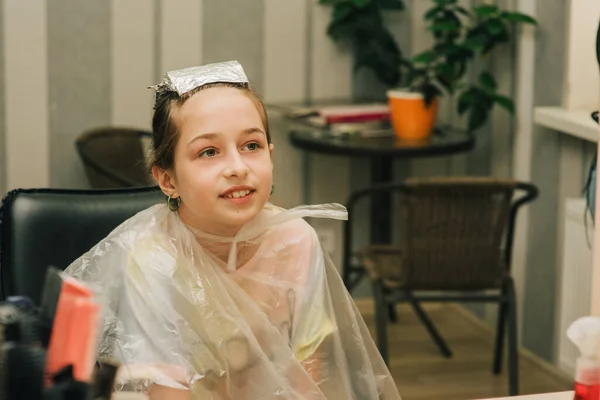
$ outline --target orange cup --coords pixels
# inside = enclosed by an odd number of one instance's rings
[[[438,108],[438,98],[434,99],[430,106],[425,108],[425,103],[422,94],[401,90],[389,90],[387,94],[390,111],[390,118],[396,135],[400,140],[415,141],[421,141],[426,139],[431,135],[436,120]]]

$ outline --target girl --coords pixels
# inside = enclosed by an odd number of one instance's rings
[[[153,121],[152,174],[167,197],[167,204],[154,206],[129,219],[67,269],[66,273],[93,286],[103,307],[98,359],[117,358],[122,364],[119,389],[146,391],[152,399],[399,399],[398,391],[334,265],[320,246],[314,230],[302,217],[346,218],[346,211],[341,205],[307,206],[284,210],[267,203],[272,190],[272,145],[265,105],[251,89],[241,66],[235,61],[169,72],[158,86]]]

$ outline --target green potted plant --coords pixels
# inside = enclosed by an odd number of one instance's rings
[[[389,76],[389,80],[383,80],[388,86],[402,88],[388,91],[392,122],[397,135],[403,139],[422,140],[431,133],[437,114],[438,98],[444,94],[455,95],[458,114],[467,116],[467,126],[470,131],[475,131],[483,125],[496,103],[513,114],[514,106],[512,99],[497,92],[496,81],[491,73],[482,70],[475,82],[469,82],[465,77],[468,68],[478,58],[488,54],[500,45],[509,42],[515,23],[536,24],[534,19],[522,13],[505,11],[492,4],[475,5],[470,9],[461,6],[457,0],[431,0],[433,4],[423,16],[433,37],[432,47],[410,59],[401,56],[399,50],[392,55],[400,54],[396,59],[398,72],[394,76],[375,61],[365,62],[355,58],[355,68],[366,66],[374,69],[378,77]],[[341,12],[347,8],[377,9],[380,13],[384,9],[382,0],[321,0],[333,6],[333,16],[328,32],[335,39],[343,38],[352,43],[356,40],[348,27],[359,25],[365,30],[372,28],[379,32],[383,28],[364,23],[349,24],[350,12]],[[401,9],[401,0],[395,0],[396,9]]]

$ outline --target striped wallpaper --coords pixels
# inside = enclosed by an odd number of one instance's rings
[[[243,64],[255,88],[270,102],[330,99],[380,92],[384,89],[368,72],[352,73],[352,61],[346,49],[335,44],[325,35],[330,9],[317,4],[317,0],[179,0],[175,1],[157,0],[32,0],[25,3],[14,0],[0,0],[1,24],[0,58],[4,87],[0,94],[0,145],[4,154],[1,159],[0,188],[2,192],[15,187],[85,187],[87,183],[74,147],[74,139],[85,130],[103,125],[114,125],[149,128],[153,93],[146,87],[157,82],[165,71],[197,64],[236,59]],[[409,54],[419,51],[429,44],[422,18],[423,11],[430,5],[430,0],[413,0],[405,12],[388,14],[386,20],[402,49]],[[428,160],[398,167],[402,173],[435,174],[449,170],[485,173],[489,170],[489,145],[476,157],[448,160]],[[441,120],[452,123],[453,111],[447,107],[442,109]],[[356,178],[349,175],[349,185],[355,187]],[[347,161],[340,161],[339,166],[349,170]],[[351,165],[365,171],[359,161]]]
[[[33,0],[26,2],[14,0],[0,0],[0,66],[2,75],[0,97],[0,139],[1,159],[0,188],[2,192],[17,187],[87,187],[84,173],[74,148],[74,139],[84,130],[102,125],[117,125],[149,128],[153,93],[146,87],[157,82],[165,71],[197,64],[236,59],[243,64],[254,86],[269,101],[301,101],[307,96],[314,98],[345,97],[352,92],[351,64],[348,55],[334,45],[324,33],[330,10],[306,0],[179,0],[175,1],[157,0]]]
[[[21,2],[11,0],[3,2],[3,50],[2,59],[4,67],[4,89],[2,93],[4,108],[3,135],[5,144],[3,161],[5,165],[2,169],[6,177],[6,188],[21,187],[49,186],[50,180],[50,141],[48,75],[47,11],[45,1]]]

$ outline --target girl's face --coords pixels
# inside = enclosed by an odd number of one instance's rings
[[[247,222],[257,215],[268,200],[272,185],[272,145],[268,144],[265,129],[260,113],[248,94],[236,88],[216,87],[200,91],[192,96],[180,108],[174,107],[170,116],[179,128],[179,136],[175,150],[173,171],[160,171],[155,167],[153,172],[163,191],[176,197],[181,197],[180,216],[186,224],[216,235],[233,236]]]

